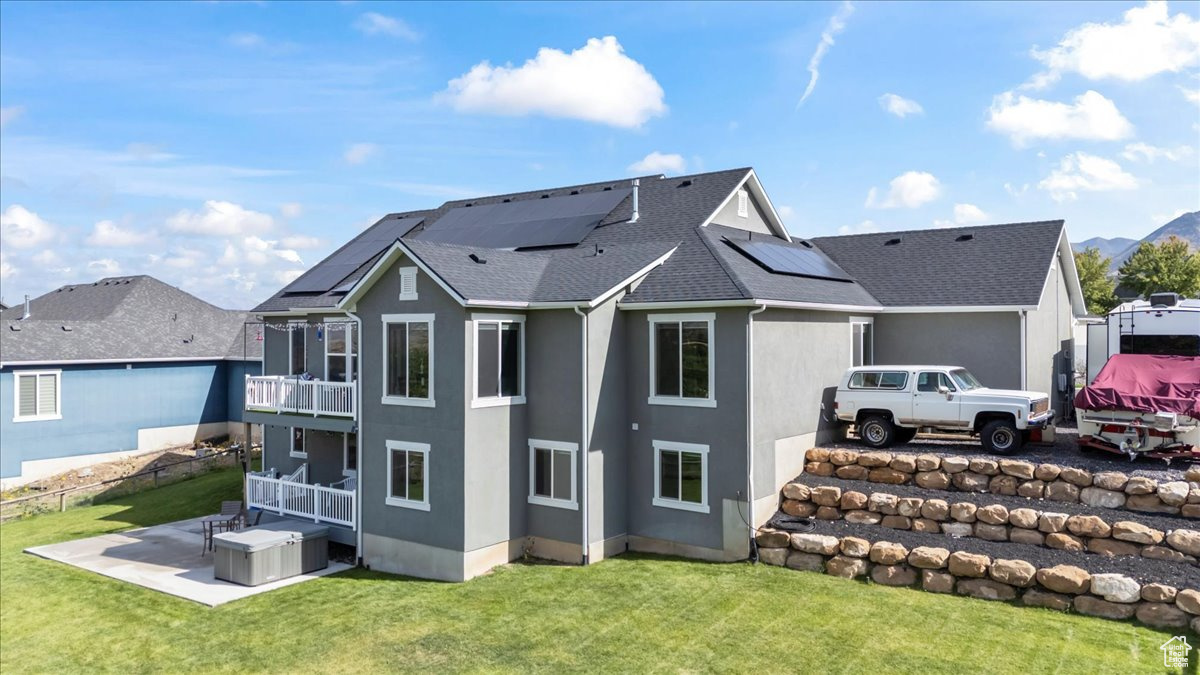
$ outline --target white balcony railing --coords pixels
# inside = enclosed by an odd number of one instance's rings
[[[246,476],[246,492],[249,507],[256,508],[275,513],[339,525],[355,529],[355,491],[294,482],[252,473]]]
[[[245,406],[247,410],[310,415],[317,416],[321,415],[356,418],[357,388],[355,382],[344,382],[300,379],[294,376],[248,376],[245,385]]]

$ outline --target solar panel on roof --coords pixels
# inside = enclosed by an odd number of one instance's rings
[[[814,248],[800,247],[774,241],[739,240],[725,239],[728,243],[772,273],[845,281],[854,281],[851,277],[820,251]]]
[[[286,288],[287,293],[323,293],[332,289],[362,265],[389,247],[398,239],[404,236],[423,221],[423,218],[389,218],[380,221],[311,269]]]
[[[418,235],[419,239],[443,243],[492,248],[523,248],[578,244],[622,201],[632,192],[631,188],[553,197],[545,196],[540,198],[456,208],[449,211]]]

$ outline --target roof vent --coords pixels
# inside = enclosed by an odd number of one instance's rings
[[[73,330],[70,326],[66,325],[62,325],[61,328],[64,332],[69,332]]]
[[[679,183],[678,187],[687,187],[692,185],[693,181],[691,179],[687,179]]]
[[[967,234],[963,234],[956,237],[955,241],[960,242],[969,241],[974,239],[974,234],[969,233]]]
[[[1158,293],[1154,293],[1149,296],[1149,300],[1152,307],[1173,307],[1179,304],[1182,297],[1180,294],[1171,292],[1162,292]]]
[[[20,325],[16,323],[11,323],[10,322],[9,327],[11,331],[20,331],[21,329]]]
[[[570,195],[576,195],[580,194],[580,191],[578,190],[572,190],[570,193]]]
[[[505,198],[503,201],[503,203],[508,203],[512,201],[512,199],[510,198]]]
[[[476,253],[472,253],[468,255],[470,259],[477,264],[486,264],[487,260],[481,257]]]
[[[464,207],[470,207],[474,205],[471,203],[466,203],[465,202]]]
[[[611,191],[612,189],[612,187],[611,186],[607,186],[603,188],[603,191]]]
[[[888,240],[883,244],[886,246],[891,246],[900,244],[902,242],[902,238],[896,237],[898,238],[893,238]]]
[[[802,245],[807,248],[813,248],[813,246],[809,241],[803,240],[798,240],[798,242]]]
[[[542,194],[540,198],[542,199],[546,199],[550,197],[551,196],[547,193],[548,194]]]

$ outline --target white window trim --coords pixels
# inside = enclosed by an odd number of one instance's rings
[[[292,320],[288,322],[289,329],[288,334],[288,361],[287,370],[290,375],[296,375],[299,373],[293,373],[292,369],[294,361],[294,354],[293,333],[299,331],[303,338],[304,347],[303,345],[304,355],[303,364],[304,370],[301,372],[308,372],[307,345],[307,322],[302,320]],[[304,326],[304,328],[297,329],[296,326]]]
[[[747,190],[743,187],[738,190],[737,195],[737,216],[744,218],[749,218],[749,195]]]
[[[342,475],[345,477],[357,477],[357,471],[353,469],[348,468],[350,454],[350,448],[349,439],[353,436],[357,435],[353,432],[343,433],[343,462]]]
[[[418,299],[417,287],[418,267],[400,267],[398,271],[400,279],[400,286],[401,290],[398,296],[398,300],[403,301],[409,301]],[[410,274],[412,281],[412,292],[407,294],[403,292],[404,286],[404,278]]]
[[[430,511],[429,496],[430,487],[429,480],[429,460],[430,444],[386,440],[387,456],[387,490],[385,494],[385,505],[400,507],[424,511]],[[424,487],[423,500],[419,501],[392,497],[393,459],[393,450],[423,453],[423,474],[422,478]]]
[[[13,423],[57,420],[62,419],[61,403],[62,383],[62,370],[21,370],[14,371],[13,378],[14,396]],[[39,377],[53,375],[56,379],[55,388],[56,397],[55,404],[55,414],[38,414],[26,416],[20,416],[20,388],[19,381],[21,376],[35,376]],[[40,396],[39,387],[35,380],[34,396],[35,400],[35,410]]]
[[[574,510],[578,510],[577,487],[577,468],[578,444],[572,443],[533,439],[529,439],[529,490],[528,503],[537,505]],[[536,454],[537,449],[550,450],[553,464],[553,451],[570,451],[571,478],[570,499],[566,500],[542,496],[535,494]],[[553,483],[553,466],[550,467],[551,473]]]
[[[649,326],[648,330],[649,372],[649,390],[648,404],[693,407],[716,408],[717,404],[715,397],[715,313],[683,313],[681,314],[651,314],[647,316]],[[657,353],[654,330],[656,323],[698,322],[699,321],[707,322],[708,328],[708,398],[691,398],[682,396],[682,381],[679,396],[660,396],[655,393],[656,377]],[[683,375],[682,362],[680,364],[680,379]],[[682,360],[682,343],[679,358]]]
[[[652,504],[655,506],[708,514],[710,511],[708,497],[708,484],[709,480],[708,461],[709,445],[657,440],[653,440],[654,482],[654,490]],[[698,504],[675,499],[661,498],[661,454],[663,450],[670,451],[697,453],[702,456],[702,502]]]
[[[861,366],[866,367],[875,366],[874,349],[875,338],[873,326],[873,317],[851,316],[848,321],[851,326],[851,341],[854,339],[853,325],[858,324],[870,324],[872,327],[872,337],[869,356],[865,350],[863,350],[864,361],[869,358],[870,363],[865,363],[857,365],[853,363],[853,342],[851,346],[850,357],[850,367],[857,367]]]
[[[526,381],[525,377],[526,361],[526,328],[524,315],[488,314],[472,314],[472,408],[498,407],[502,406],[521,405],[526,403]],[[478,389],[478,367],[479,341],[478,337],[479,323],[521,323],[520,338],[520,387],[521,395],[515,396],[479,397]]]
[[[300,428],[301,434],[301,446],[303,450],[298,452],[294,450],[293,442],[294,438],[294,433],[297,427],[288,427],[289,431],[289,457],[300,459],[308,459],[307,448],[307,429]]]
[[[349,383],[355,382],[356,374],[351,366],[354,346],[352,345],[355,322],[346,318],[336,317],[324,317],[324,361],[322,365],[324,370],[323,374],[326,381],[341,381]],[[340,324],[346,332],[346,351],[342,353],[332,353],[328,350],[331,343],[329,332],[329,324]],[[345,359],[346,380],[329,380],[329,356],[339,356]]]
[[[382,362],[384,371],[381,385],[382,391],[381,403],[387,405],[398,405],[435,408],[434,375],[434,323],[435,315],[430,313],[424,314],[387,314],[381,315],[382,345]],[[429,373],[429,398],[420,398],[390,395],[387,393],[388,379],[387,367],[388,359],[388,325],[395,323],[413,323],[416,322],[427,322],[429,329],[428,335],[429,345],[428,351]]]

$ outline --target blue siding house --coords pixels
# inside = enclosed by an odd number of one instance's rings
[[[261,374],[261,329],[247,328],[247,313],[222,309],[148,276],[105,278],[94,283],[64,286],[16,307],[0,310],[0,481],[7,487],[88,464],[225,435],[241,435],[245,375]]]

